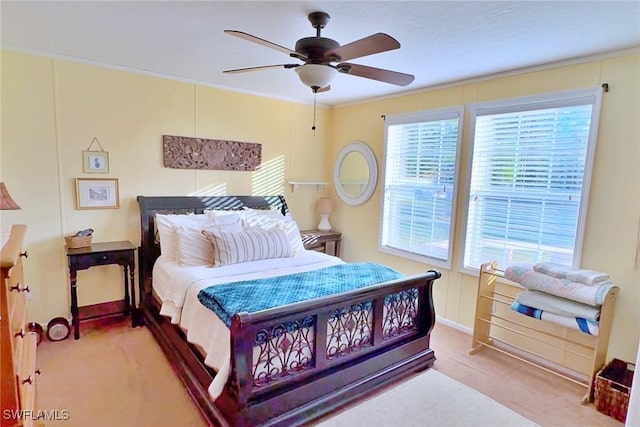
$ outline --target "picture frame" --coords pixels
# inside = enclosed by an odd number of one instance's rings
[[[104,151],[83,151],[83,173],[98,173],[105,174],[109,173],[109,156],[108,152]]]
[[[118,178],[75,178],[76,188],[76,208],[80,210],[87,209],[115,209],[119,208],[119,191]]]

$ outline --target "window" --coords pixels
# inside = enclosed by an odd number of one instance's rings
[[[454,208],[459,145],[461,137],[460,121],[463,111],[463,107],[399,116],[387,116],[385,122],[386,132],[382,229],[379,250],[449,268],[451,256],[451,243],[453,238]]]
[[[467,197],[467,213],[463,265],[463,269],[478,269],[481,263],[496,260],[500,266],[516,262],[529,262],[552,261],[567,265],[579,265],[585,214],[600,102],[600,89],[491,103],[476,104],[470,107],[470,132],[472,144],[472,161]]]

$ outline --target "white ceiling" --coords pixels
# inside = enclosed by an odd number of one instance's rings
[[[325,11],[332,17],[322,35],[344,44],[380,32],[388,33],[402,44],[400,49],[356,59],[350,62],[414,74],[416,81],[404,88],[341,73],[331,84],[332,90],[318,95],[318,104],[335,105],[501,72],[640,46],[640,1],[391,1],[383,2],[361,1],[136,1],[91,1],[3,1],[1,5],[1,41],[4,48],[144,72],[302,102],[313,102],[312,90],[302,84],[293,70],[277,69],[231,75],[221,73],[226,69],[297,62],[281,52],[225,34],[224,29],[241,30],[293,50],[297,39],[316,35],[306,16],[312,11]]]

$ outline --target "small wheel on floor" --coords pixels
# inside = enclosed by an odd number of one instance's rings
[[[70,332],[70,328],[69,323],[67,319],[63,317],[57,317],[48,322],[47,329],[47,338],[51,341],[60,341],[65,339],[69,336]]]

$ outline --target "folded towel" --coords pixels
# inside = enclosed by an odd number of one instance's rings
[[[599,332],[598,324],[595,322],[587,320],[583,318],[575,317],[563,316],[552,313],[550,313],[540,309],[520,304],[516,301],[511,304],[511,309],[517,312],[536,319],[548,321],[566,327],[577,330],[589,335],[597,336]]]
[[[613,283],[609,282],[598,285],[587,285],[565,279],[561,279],[536,272],[531,265],[521,264],[515,264],[508,266],[505,270],[505,277],[521,285],[526,289],[540,291],[592,306],[600,306],[604,301],[608,292],[617,287]]]
[[[563,316],[583,318],[595,322],[599,321],[600,313],[600,309],[586,304],[538,291],[527,290],[517,294],[515,301],[523,305],[540,309],[547,312]]]
[[[596,285],[605,283],[610,279],[608,274],[596,271],[581,269],[574,269],[571,267],[551,262],[542,262],[534,265],[533,269],[538,272],[554,277],[568,280],[589,285]]]

